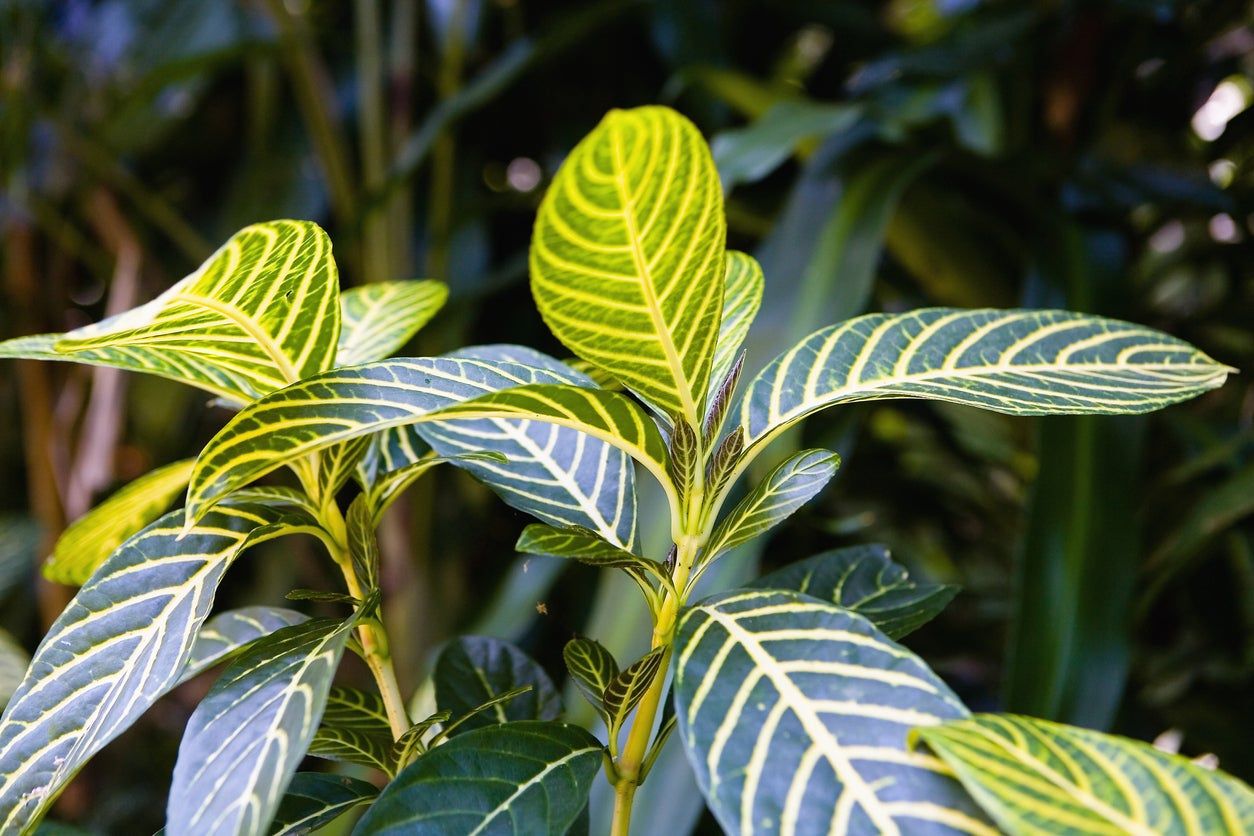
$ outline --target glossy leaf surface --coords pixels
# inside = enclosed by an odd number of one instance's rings
[[[443,306],[448,296],[448,287],[438,281],[408,281],[374,282],[344,291],[341,295],[341,326],[335,362],[336,366],[351,366],[387,358],[403,347]]]
[[[510,643],[489,637],[465,636],[453,640],[440,652],[433,673],[437,706],[457,718],[502,695],[527,685],[532,690],[497,704],[460,724],[455,733],[462,734],[478,728],[519,720],[554,720],[562,713],[560,696],[548,675],[534,660]]]

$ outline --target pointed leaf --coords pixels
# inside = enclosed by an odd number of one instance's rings
[[[563,649],[563,659],[574,683],[584,696],[602,716],[608,727],[610,720],[604,698],[606,691],[619,673],[619,667],[613,656],[604,646],[592,639],[584,637],[576,637],[568,642]]]
[[[908,634],[940,613],[958,592],[958,587],[944,584],[918,583],[910,579],[907,570],[891,560],[887,547],[880,545],[861,545],[832,550],[786,566],[748,584],[751,588],[789,590],[799,592],[853,611],[867,619],[890,638],[898,639]]]
[[[284,608],[264,606],[253,606],[226,611],[214,616],[204,623],[198,632],[180,681],[185,681],[207,670],[246,647],[254,641],[275,632],[281,628],[303,623],[308,617],[296,611]]]
[[[652,684],[660,670],[665,648],[659,646],[627,667],[612,680],[605,690],[603,700],[609,719],[610,734],[615,735]]]
[[[378,795],[378,789],[368,782],[344,776],[307,772],[301,772],[294,776],[276,812],[269,831],[272,836],[297,836],[316,832],[350,810],[369,802]]]
[[[435,836],[464,836],[471,833],[514,834],[565,833],[586,805],[591,786],[601,768],[603,748],[591,735],[579,727],[553,722],[524,721],[475,730],[458,736],[419,757],[390,782],[354,830],[355,836],[420,833]]]
[[[645,581],[654,578],[665,582],[669,579],[661,564],[626,551],[603,540],[590,530],[573,528],[560,529],[540,524],[532,524],[525,528],[515,546],[516,550],[522,553],[568,558],[590,565],[601,567],[623,568]]]
[[[606,370],[667,415],[679,414],[695,427],[701,420],[722,306],[725,230],[721,187],[708,148],[695,126],[668,108],[648,107],[611,113],[571,153],[558,172],[541,205],[534,230],[530,257],[532,289],[540,312],[553,333],[576,354]]]
[[[764,278],[761,266],[752,256],[736,251],[727,251],[726,255],[725,286],[721,318],[710,380],[712,389],[723,380],[731,369],[760,307],[764,289]]]
[[[703,793],[725,832],[870,834],[937,831],[991,834],[995,833],[940,759],[910,750],[908,743],[910,728],[968,717],[968,712],[942,681],[911,653],[888,639],[858,615],[794,592],[741,590],[717,595],[687,610],[678,626],[674,688],[679,731]]]
[[[350,505],[346,520],[348,547],[355,573],[360,584],[367,590],[378,589],[381,557],[375,529],[378,522],[377,515],[369,502],[370,497],[365,494],[358,496]]]
[[[393,739],[390,726],[382,700],[378,695],[344,687],[334,687],[329,691],[321,723],[307,751],[312,756],[358,764],[380,770],[389,775],[396,771],[393,756]]]
[[[265,507],[224,505],[206,517],[203,524],[182,532],[182,512],[170,512],[122,545],[82,588],[54,624],[36,652],[27,675],[0,719],[0,831],[20,829],[38,818],[85,762],[125,729],[157,699],[177,683],[189,660],[198,631],[212,607],[214,593],[227,568],[247,545],[291,530],[282,513]]]
[[[325,232],[311,222],[275,221],[250,226],[235,234],[195,272],[146,305],[60,336],[53,345],[56,357],[48,356],[45,339],[25,338],[29,354],[16,351],[12,344],[0,344],[0,354],[103,365],[155,374],[206,389],[231,402],[243,403],[333,366],[340,326],[338,273]]]
[[[1254,832],[1254,790],[1231,776],[1205,768],[1141,742],[1089,730],[1016,715],[976,715],[970,718],[918,730],[919,736],[955,771],[965,787],[1004,830],[1012,834],[1069,832],[1111,834],[1233,834]]]
[[[1183,341],[1154,330],[1119,321],[1061,311],[1007,310],[965,310],[934,308],[903,314],[871,314],[817,331],[770,363],[749,385],[741,404],[740,421],[751,446],[759,447],[810,413],[837,403],[887,398],[913,397],[954,402],[1016,415],[1142,413],[1184,400],[1222,385],[1230,370]]]
[[[354,622],[316,619],[280,630],[254,643],[229,667],[192,714],[179,749],[168,805],[166,830],[169,835],[256,833],[266,829],[318,726],[330,685]]]
[[[839,456],[831,451],[811,448],[792,455],[777,467],[739,503],[723,519],[712,534],[702,562],[708,564],[724,553],[768,531],[786,519],[821,491],[835,474],[840,462]]]
[[[443,307],[448,295],[448,287],[440,282],[426,280],[377,282],[345,291],[340,297],[342,322],[335,365],[342,367],[385,359],[400,349]]]
[[[74,522],[62,534],[41,570],[48,580],[69,585],[81,585],[127,539],[159,517],[182,494],[188,483],[195,460],[186,459],[156,469],[129,483]]]
[[[522,686],[530,686],[532,690],[506,702],[494,705],[491,710],[478,715],[459,727],[459,734],[478,728],[520,720],[552,720],[561,714],[561,700],[548,674],[532,659],[510,643],[494,638],[469,636],[456,638],[442,650],[436,662],[433,675],[437,707],[451,712],[454,718],[468,713],[485,703]]]

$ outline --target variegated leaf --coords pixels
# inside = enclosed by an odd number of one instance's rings
[[[341,294],[341,327],[335,365],[342,367],[385,359],[401,349],[443,306],[448,296],[448,287],[440,282],[426,280],[377,282],[350,289]]]
[[[576,528],[560,529],[540,524],[532,524],[525,528],[514,547],[519,553],[551,556],[572,559],[585,564],[606,568],[624,568],[647,586],[654,580],[666,583],[670,580],[662,564],[634,554],[605,541],[589,530]]]
[[[241,404],[333,366],[340,327],[338,273],[327,236],[317,225],[303,221],[274,221],[250,226],[237,233],[197,270],[151,302],[98,323],[56,337],[48,353],[48,335],[0,345],[0,356],[26,356],[103,365],[160,375],[205,389],[230,402]]]
[[[373,800],[378,794],[378,789],[368,782],[345,776],[306,772],[294,775],[278,808],[269,830],[270,836],[303,836],[316,832],[351,810]]]
[[[235,489],[285,463],[336,443],[394,427],[451,418],[512,418],[555,424],[595,439],[564,436],[567,443],[590,445],[597,441],[612,444],[643,458],[665,479],[663,443],[658,432],[642,411],[623,395],[567,386],[522,384],[555,379],[549,371],[519,364],[452,358],[419,358],[388,361],[330,372],[302,382],[259,401],[240,412],[203,450],[189,487],[188,514],[192,520]],[[611,508],[634,507],[634,498],[626,502],[623,487],[607,477],[627,474],[627,467],[600,465],[613,459],[591,447],[591,455],[563,456],[563,461],[580,465],[582,491],[609,492]],[[616,510],[614,519],[589,519],[616,538],[628,514]],[[512,386],[522,386],[507,393],[494,391]]]
[[[910,579],[906,569],[891,560],[887,547],[880,545],[860,545],[832,550],[789,565],[761,577],[749,584],[752,588],[789,590],[804,593],[858,613],[891,638],[900,639],[939,614],[958,592],[958,587],[946,584],[920,583]]]
[[[740,408],[740,422],[751,446],[759,446],[811,413],[837,403],[885,398],[910,397],[948,401],[1016,415],[1142,413],[1181,401],[1222,385],[1230,370],[1183,341],[1139,325],[1063,311],[1013,310],[965,310],[934,308],[903,314],[871,314],[817,331],[770,363],[748,386]]]
[[[188,483],[195,460],[186,459],[153,470],[126,485],[73,523],[62,533],[42,569],[44,576],[51,581],[69,585],[81,585],[123,542],[157,518],[182,494]]]
[[[422,834],[429,836],[465,836],[469,834],[565,834],[585,807],[591,786],[601,767],[604,747],[584,729],[556,722],[522,721],[466,732],[417,757],[390,782],[354,830],[355,836]]]
[[[302,623],[307,620],[307,616],[290,609],[266,606],[252,606],[222,612],[206,621],[198,632],[180,681],[188,680],[232,656],[256,640],[269,635],[282,628]]]
[[[1246,834],[1254,832],[1254,791],[1240,780],[1137,741],[1037,719],[1011,715],[976,715],[970,718],[920,729],[918,734],[956,773],[964,785],[1000,827],[1010,834],[1071,833],[1152,836],[1159,834]]]
[[[768,531],[786,519],[821,491],[834,475],[839,465],[840,457],[831,451],[811,448],[792,455],[778,466],[739,503],[729,512],[712,533],[701,563],[706,565],[728,551]]]
[[[764,289],[764,278],[761,266],[752,256],[736,251],[727,251],[722,314],[710,379],[711,390],[717,387],[731,369],[760,307]]]
[[[253,643],[223,674],[191,716],[179,749],[168,803],[166,829],[169,836],[208,836],[212,834],[253,834],[267,830],[284,793],[318,727],[332,679],[355,622],[313,619],[278,631]]]
[[[996,833],[939,758],[911,750],[907,740],[911,728],[970,716],[956,696],[912,653],[889,640],[858,615],[795,592],[741,590],[717,595],[686,610],[677,629],[674,689],[679,730],[702,791],[723,829],[729,833],[794,834],[936,832]]]
[[[85,762],[130,725],[151,704],[180,680],[224,572],[247,545],[289,531],[298,531],[298,521],[270,508],[227,504],[210,513],[201,525],[182,531],[182,512],[169,513],[124,543],[89,580],[50,629],[35,655],[26,677],[0,719],[0,831],[20,830],[39,818]]]
[[[563,648],[563,659],[570,675],[576,686],[587,700],[591,703],[609,726],[610,716],[605,704],[605,692],[619,674],[618,664],[609,650],[595,640],[584,637],[576,637],[568,642]]]
[[[659,106],[612,112],[570,153],[546,194],[538,214],[530,250],[531,284],[540,312],[555,335],[575,353],[612,374],[665,415],[680,414],[694,427],[700,426],[722,308],[725,230],[721,187],[706,143],[693,125],[674,111]]]
[[[311,742],[308,753],[313,756],[363,765],[380,770],[389,775],[394,774],[395,766],[392,752],[394,743],[384,703],[379,695],[345,687],[332,687],[328,695],[320,726]]]
[[[666,648],[659,645],[627,667],[611,680],[604,693],[603,698],[604,707],[609,718],[608,722],[610,737],[615,736],[659,674]]]
[[[513,721],[557,719],[561,712],[560,696],[548,675],[536,662],[515,646],[500,639],[463,635],[445,646],[436,661],[433,676],[437,706],[455,719],[473,712],[480,706],[524,686],[532,689],[505,702],[494,703],[491,710],[479,714],[459,725],[459,732]]]

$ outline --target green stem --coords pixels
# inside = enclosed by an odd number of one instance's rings
[[[630,821],[635,790],[637,785],[635,783],[620,781],[615,788],[615,800],[611,830],[611,836],[629,836]]]

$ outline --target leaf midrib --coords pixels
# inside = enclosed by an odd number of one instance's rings
[[[297,382],[300,378],[300,374],[280,347],[255,319],[235,307],[224,304],[212,298],[190,293],[183,293],[176,296],[177,300],[208,309],[225,317],[238,326],[254,339],[275,365],[288,384]]]

